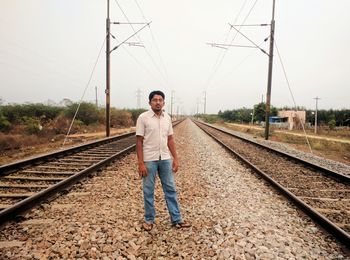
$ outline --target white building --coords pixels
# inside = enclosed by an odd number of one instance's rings
[[[282,122],[284,122],[288,123],[288,128],[289,130],[296,129],[302,129],[302,124],[305,124],[306,118],[306,111],[302,111],[286,110],[280,110],[282,111],[278,111],[278,118],[279,116],[282,120]]]

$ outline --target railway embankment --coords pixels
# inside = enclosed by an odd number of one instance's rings
[[[143,212],[141,181],[138,177],[136,163],[136,155],[132,153],[117,161],[101,172],[75,186],[72,191],[26,214],[24,221],[10,224],[0,231],[0,257],[12,259],[27,257],[29,259],[70,258],[131,259],[275,259],[343,259],[350,258],[346,251],[335,239],[320,228],[308,217],[240,162],[230,155],[208,136],[188,120],[175,128],[176,142],[181,164],[176,180],[181,208],[184,218],[192,223],[191,229],[176,229],[171,226],[161,188],[158,181],[155,195],[157,215],[155,228],[150,232],[145,232],[141,227]]]

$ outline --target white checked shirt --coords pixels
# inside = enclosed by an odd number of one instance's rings
[[[167,113],[163,112],[158,119],[157,115],[152,111],[154,110],[150,110],[143,113],[138,117],[136,125],[136,136],[144,136],[143,145],[143,157],[144,161],[150,161],[171,159],[171,154],[168,147],[168,136],[173,135],[173,130],[170,116]]]

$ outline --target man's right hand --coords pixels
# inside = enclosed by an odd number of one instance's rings
[[[146,166],[145,166],[144,162],[142,162],[138,164],[139,172],[139,174],[140,178],[141,178],[148,175]]]

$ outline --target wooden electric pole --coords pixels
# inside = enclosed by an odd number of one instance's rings
[[[317,124],[318,126],[317,120],[318,114],[317,116],[318,112],[318,100],[321,100],[319,99],[321,98],[317,97],[315,98],[314,98],[316,102],[315,113],[315,126],[314,133],[317,134]]]
[[[275,0],[273,0],[273,4],[272,17],[270,28],[270,44],[269,59],[268,80],[267,90],[266,101],[266,105],[265,126],[265,139],[268,140],[269,136],[269,120],[270,112],[271,94],[272,76],[273,60],[274,40],[275,22],[274,18],[275,8]]]
[[[110,8],[110,2],[111,1],[107,0],[107,7],[106,30],[106,87],[105,91],[106,95],[106,136],[109,137],[110,135],[110,56],[111,52],[112,52],[118,48],[123,44],[127,44],[130,46],[140,47],[144,47],[142,44],[133,42],[126,42],[146,27],[150,25],[151,22],[144,23],[144,22],[140,23],[122,22],[110,22],[110,18],[109,14]],[[111,50],[110,45],[110,41],[111,35],[115,40],[115,38],[110,32],[110,28],[111,24],[144,24],[144,26],[138,30],[136,32],[133,28],[134,33],[126,39],[125,40],[121,42]]]
[[[110,137],[110,27],[109,8],[109,0],[107,0],[107,10],[106,29],[106,91],[105,89],[106,97],[106,137]]]
[[[275,0],[273,0],[272,14],[272,18],[270,26],[270,48],[268,53],[258,45],[251,40],[246,36],[238,29],[234,28],[237,26],[268,26],[268,24],[264,24],[242,25],[233,25],[229,24],[234,30],[248,40],[248,41],[254,45],[236,45],[230,44],[206,43],[214,47],[223,48],[225,49],[230,46],[235,47],[257,48],[261,50],[261,51],[269,57],[268,77],[267,92],[266,98],[265,121],[265,139],[268,140],[269,134],[269,118],[270,114],[271,96],[272,75],[273,63],[274,40],[275,24],[274,16],[275,14]],[[262,97],[262,103],[263,101],[263,95]],[[266,37],[265,41],[268,39]]]

